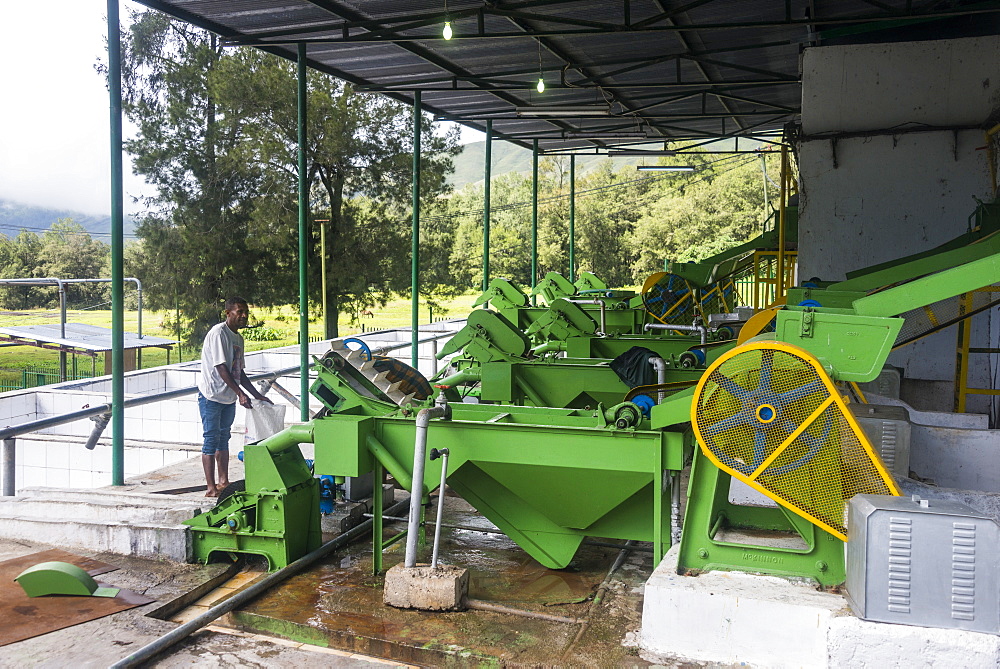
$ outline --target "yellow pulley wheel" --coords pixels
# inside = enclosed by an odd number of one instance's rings
[[[779,341],[757,341],[740,345],[713,361],[695,388],[691,412],[692,425],[702,452],[718,467],[799,515],[846,541],[844,504],[856,494],[900,495],[898,488],[820,363],[807,351]]]

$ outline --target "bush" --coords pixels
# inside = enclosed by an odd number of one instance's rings
[[[275,341],[285,339],[285,333],[280,330],[263,325],[259,326],[244,328],[241,333],[245,340],[258,342],[265,341]]]

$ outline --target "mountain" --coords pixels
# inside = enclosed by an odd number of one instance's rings
[[[110,242],[110,231],[111,221],[110,216],[92,215],[64,209],[49,208],[34,206],[0,198],[0,233],[10,237],[16,236],[22,229],[40,235],[49,229],[51,225],[61,218],[71,218],[86,229],[92,236],[105,242]],[[126,216],[124,222],[124,233],[127,239],[134,234],[135,220]]]

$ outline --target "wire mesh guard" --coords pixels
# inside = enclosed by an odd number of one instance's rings
[[[996,285],[947,298],[900,314],[904,319],[904,324],[894,344],[894,348],[900,347],[953,324],[974,314],[990,308],[1000,302],[1000,287]]]
[[[732,278],[726,278],[718,282],[699,288],[676,274],[663,272],[650,276],[643,288],[642,293],[643,304],[646,310],[652,317],[665,324],[690,324],[697,316],[705,322],[710,314],[731,312],[735,306],[741,302],[736,283]]]
[[[779,342],[752,342],[733,349],[710,366],[696,388],[692,410],[692,424],[703,453],[723,470],[746,483],[792,511],[846,541],[845,503],[857,494],[898,495],[900,491],[818,361],[802,349]]]

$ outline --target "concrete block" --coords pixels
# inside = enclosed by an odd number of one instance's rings
[[[924,667],[1000,667],[1000,638],[995,635],[966,631],[884,624],[866,621],[850,616],[831,618],[828,633],[828,666],[832,668],[873,669]]]
[[[754,575],[737,572],[708,572],[695,577],[678,575],[676,571],[678,546],[674,546],[645,584],[642,624],[642,647],[647,652],[659,656],[729,664],[745,663],[751,666],[784,667],[826,667],[826,629],[831,618],[847,611],[845,600],[841,596],[817,591],[814,586],[794,583],[777,577]]]
[[[436,568],[421,566],[406,568],[401,564],[397,564],[386,572],[384,591],[384,602],[393,607],[436,611],[459,610],[463,608],[462,603],[468,591],[469,575],[467,569],[449,565],[440,565]]]

